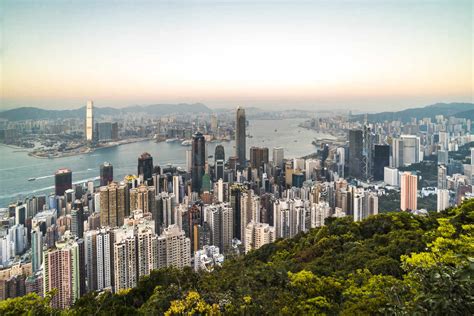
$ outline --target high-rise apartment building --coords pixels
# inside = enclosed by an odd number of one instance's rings
[[[405,172],[401,174],[400,183],[400,189],[401,187],[400,196],[400,208],[402,211],[411,210],[417,210],[417,176],[413,175],[409,172]]]
[[[100,220],[101,226],[106,226],[115,227],[123,225],[125,216],[129,216],[126,213],[126,192],[129,188],[124,184],[119,184],[112,182],[107,186],[101,187],[99,192],[100,196]]]
[[[186,237],[184,231],[180,230],[177,225],[172,225],[164,229],[163,233],[158,238],[158,268],[167,267],[172,267],[181,268],[191,265],[191,250],[190,239]]]
[[[84,244],[82,239],[75,240],[70,236],[65,236],[64,240],[56,242],[56,247],[44,253],[43,264],[43,279],[44,293],[55,289],[57,294],[53,296],[51,303],[52,307],[63,309],[72,305],[85,291],[85,267]]]
[[[266,223],[257,223],[253,221],[247,224],[245,232],[246,236],[245,241],[245,252],[249,252],[251,250],[260,248],[264,245],[275,241],[275,228]]]
[[[236,145],[236,156],[238,157],[238,161],[240,168],[244,168],[246,165],[246,120],[245,109],[241,107],[238,107],[236,113],[236,131],[235,135]]]
[[[445,189],[438,189],[437,192],[437,210],[438,212],[442,211],[446,209],[450,206],[450,201],[449,190]]]
[[[209,224],[211,232],[211,244],[219,247],[225,253],[230,250],[232,246],[233,232],[233,212],[231,207],[226,203],[222,203],[220,204],[216,204],[208,205],[205,210],[206,216],[206,222]]]

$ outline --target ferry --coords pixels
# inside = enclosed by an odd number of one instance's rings
[[[28,181],[35,181],[37,179],[35,178],[29,178]]]
[[[167,140],[164,142],[169,143],[180,141],[179,140],[178,138],[169,138],[171,139],[165,139]]]
[[[192,140],[185,140],[180,144],[183,146],[191,146],[192,144]]]

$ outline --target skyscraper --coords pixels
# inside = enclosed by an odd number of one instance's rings
[[[405,172],[401,175],[400,184],[401,189],[400,196],[400,208],[402,211],[411,210],[417,210],[417,176],[413,175],[409,172]]]
[[[113,165],[108,162],[104,162],[100,167],[100,186],[105,186],[112,182],[113,182]]]
[[[72,174],[71,170],[66,168],[63,168],[58,170],[55,174],[55,194],[58,196],[63,196],[66,190],[71,189],[72,189]]]
[[[349,176],[356,178],[362,177],[362,164],[363,142],[363,130],[350,130],[349,133]]]
[[[375,145],[374,148],[374,159],[373,172],[374,180],[383,180],[384,178],[384,168],[389,166],[390,162],[390,147],[387,145]]]
[[[439,165],[438,168],[437,182],[437,186],[438,190],[443,189],[447,189],[447,169],[445,165]]]
[[[86,118],[85,131],[86,141],[90,143],[93,139],[94,135],[93,127],[94,129],[93,110],[93,101],[89,101],[87,102],[86,111]]]
[[[224,172],[225,156],[224,147],[221,145],[217,145],[215,149],[215,153],[214,157],[215,161],[215,180],[224,179]]]
[[[258,168],[264,165],[264,164],[268,164],[269,155],[269,151],[268,148],[264,147],[258,147],[252,146],[250,149],[250,161],[252,168]]]
[[[245,235],[246,233],[245,242],[245,253],[253,249],[257,249],[264,245],[275,241],[275,228],[266,223],[257,223],[252,221],[246,226]]]
[[[275,167],[279,166],[277,167],[283,168],[284,153],[284,149],[281,147],[274,147],[273,149],[273,153],[272,160]]]
[[[449,207],[450,198],[449,197],[449,190],[445,189],[438,189],[437,194],[437,211],[439,212],[444,210]]]
[[[149,153],[145,152],[138,157],[138,176],[142,178],[143,182],[147,182],[148,186],[153,184],[153,180],[152,176],[153,172],[153,159],[152,157]]]
[[[202,178],[205,172],[206,157],[205,152],[206,152],[205,143],[205,139],[202,133],[197,132],[193,135],[192,150],[192,191],[195,192],[200,193],[202,184]]]
[[[227,252],[231,248],[232,244],[233,232],[233,212],[231,207],[226,203],[222,203],[220,204],[213,204],[206,207],[206,222],[210,225],[211,233],[211,241],[212,245],[218,246],[223,252]]]
[[[99,192],[100,196],[100,222],[101,226],[108,226],[113,227],[122,226],[124,222],[124,217],[129,214],[126,214],[126,192],[128,187],[123,184],[118,184],[113,182],[107,186],[101,187]]]
[[[246,122],[245,109],[238,106],[236,113],[236,131],[235,135],[236,145],[236,156],[238,157],[238,161],[240,168],[244,168],[246,165]]]

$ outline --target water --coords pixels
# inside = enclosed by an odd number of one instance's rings
[[[92,153],[83,155],[51,159],[40,159],[28,156],[26,152],[0,145],[0,207],[6,207],[10,202],[33,195],[47,194],[54,191],[54,172],[58,169],[64,167],[71,168],[73,175],[73,183],[81,183],[97,179],[99,175],[99,166],[105,161],[112,163],[114,170],[114,179],[120,179],[129,174],[137,174],[137,157],[143,152],[148,152],[152,155],[154,164],[164,165],[169,164],[184,167],[186,163],[186,149],[191,148],[182,146],[178,142],[174,143],[145,141],[109,148],[103,148]],[[279,146],[284,147],[286,158],[300,157],[315,152],[315,147],[310,143],[316,138],[331,138],[331,136],[297,127],[304,119],[287,119],[285,120],[251,120],[247,131],[252,137],[247,138],[247,158],[249,158],[249,147],[254,146],[262,146],[270,148],[270,160],[271,158],[271,148]],[[224,145],[226,158],[235,154],[235,145],[232,141],[220,143]],[[215,148],[219,143],[208,143],[208,155],[213,155]],[[29,178],[36,178],[36,181],[28,181]]]

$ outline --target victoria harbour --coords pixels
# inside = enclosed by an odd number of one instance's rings
[[[54,190],[54,173],[60,167],[71,168],[75,184],[98,180],[100,164],[106,161],[111,162],[114,167],[114,178],[119,180],[128,174],[136,174],[137,157],[143,152],[150,152],[156,164],[163,165],[171,164],[176,166],[185,167],[186,161],[186,149],[191,148],[183,146],[178,142],[166,143],[150,140],[101,149],[88,154],[52,159],[41,159],[28,156],[26,151],[0,145],[0,158],[2,162],[0,170],[0,207],[6,207],[9,203],[28,196],[46,194]],[[316,147],[310,143],[317,138],[331,138],[332,136],[305,129],[298,126],[305,119],[283,119],[281,120],[250,120],[248,128],[249,139],[247,139],[249,146],[258,146],[273,147],[284,146],[285,157],[299,157],[310,154],[316,151]],[[235,155],[234,141],[220,143],[214,142],[207,142],[208,155],[213,155],[215,147],[219,144],[224,145],[226,157]],[[27,180],[35,177],[34,181]],[[208,161],[213,161],[211,157]]]

